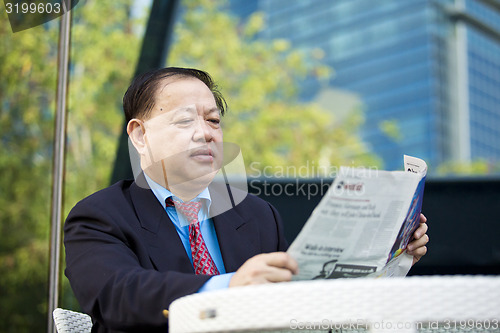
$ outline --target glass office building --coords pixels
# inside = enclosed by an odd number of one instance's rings
[[[472,158],[480,158],[489,156],[500,157],[500,1],[473,1],[469,0],[465,2],[466,15],[469,15],[465,19],[477,24],[478,29],[468,28],[465,38],[467,45],[468,75],[468,88],[470,115],[470,153]]]
[[[231,11],[244,18],[254,11],[264,12],[266,19],[266,28],[261,33],[262,38],[288,38],[294,47],[311,49],[320,48],[325,52],[324,61],[336,71],[329,83],[329,89],[347,90],[359,96],[366,116],[361,135],[374,152],[384,159],[385,169],[401,169],[403,153],[422,157],[433,167],[448,161],[469,161],[483,158],[496,164],[500,157],[500,0],[304,0],[298,1],[280,0],[232,0],[229,4]],[[301,84],[301,97],[312,100],[325,87],[312,78]],[[394,125],[389,133],[385,126],[388,122]],[[331,109],[334,113],[336,100],[331,100]]]

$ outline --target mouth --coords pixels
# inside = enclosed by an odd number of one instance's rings
[[[214,158],[214,155],[211,149],[206,147],[204,148],[199,148],[194,150],[190,155],[190,157],[200,162],[212,162]]]

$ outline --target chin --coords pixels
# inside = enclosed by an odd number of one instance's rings
[[[189,175],[190,182],[197,185],[206,187],[211,183],[215,176],[218,170],[213,170],[213,168],[208,169],[208,167],[205,173],[201,170],[199,170],[200,172],[193,173]]]

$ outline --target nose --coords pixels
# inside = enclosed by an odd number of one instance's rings
[[[213,139],[213,130],[209,124],[207,123],[203,117],[198,117],[198,118],[193,136],[193,140],[197,142],[211,142]]]

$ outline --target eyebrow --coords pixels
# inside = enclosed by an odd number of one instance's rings
[[[176,114],[184,112],[191,112],[189,113],[197,112],[196,108],[192,105],[187,105],[189,106],[182,106],[169,111],[168,112],[168,113],[172,113]]]
[[[219,109],[220,108],[214,107],[204,112],[205,114],[209,114],[215,112],[219,113],[219,114],[221,113]]]

